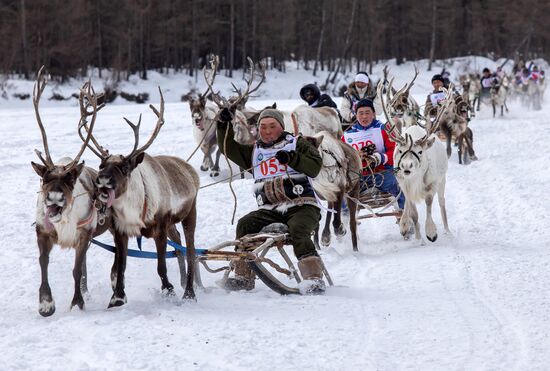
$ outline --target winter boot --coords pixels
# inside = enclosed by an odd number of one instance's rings
[[[323,279],[322,281],[323,271],[323,267],[322,262],[320,257],[316,256],[307,256],[307,257],[300,259],[298,263],[298,267],[302,276],[303,280],[300,286],[300,290],[302,294],[311,295],[320,295],[324,294],[326,288]]]
[[[254,289],[255,285],[255,274],[249,266],[248,263],[240,259],[235,261],[235,268],[234,270],[235,274],[234,278],[228,278],[225,283],[224,287],[226,290],[233,291],[247,290],[248,291]]]

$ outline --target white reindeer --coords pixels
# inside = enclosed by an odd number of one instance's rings
[[[290,115],[291,119],[290,124],[287,121],[288,114],[285,114],[285,129],[295,135],[301,134],[305,136],[312,136],[323,131],[325,131],[338,138],[341,136],[342,132],[340,120],[337,112],[334,108],[328,107],[322,107],[316,108],[305,105],[300,105],[294,109]]]
[[[216,132],[216,120],[218,109],[211,101],[206,101],[205,94],[189,101],[191,114],[193,119],[193,134],[195,141],[200,148],[204,155],[202,163],[200,167],[200,171],[206,171],[210,169],[210,176],[215,177],[219,175],[220,170],[219,165],[219,161],[221,153],[217,147]],[[212,155],[215,151],[215,161],[212,161]]]
[[[417,125],[409,127],[402,133],[396,129],[396,124],[388,125],[386,129],[390,137],[397,144],[394,153],[394,165],[397,172],[396,177],[406,200],[404,213],[400,221],[400,230],[404,238],[408,235],[412,221],[414,227],[416,239],[425,243],[420,234],[420,228],[416,203],[422,200],[426,202],[426,237],[433,243],[437,238],[437,229],[431,215],[432,205],[434,196],[437,192],[442,217],[445,230],[449,232],[444,196],[448,161],[444,146],[437,138],[435,132],[443,115],[446,111],[452,99],[450,90],[445,90],[446,98],[439,110],[435,120],[428,131]],[[393,122],[387,106],[384,102],[380,89],[379,94],[382,98],[382,106],[388,122]]]

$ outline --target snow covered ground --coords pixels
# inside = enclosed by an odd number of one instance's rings
[[[349,235],[321,252],[336,285],[321,297],[281,297],[258,281],[255,291],[244,293],[228,293],[214,287],[219,276],[203,272],[203,279],[210,292],[197,291],[197,304],[181,304],[182,288],[177,286],[178,298],[163,299],[154,261],[129,258],[126,279],[127,306],[106,310],[111,293],[109,274],[113,255],[95,246],[88,251],[89,297],[85,311],[68,310],[73,290],[72,267],[75,253],[55,247],[50,258],[49,278],[58,311],[51,317],[43,318],[37,313],[40,272],[33,224],[39,180],[29,164],[35,158],[33,150],[43,145],[29,101],[25,105],[3,102],[0,111],[0,202],[2,209],[0,216],[0,298],[3,304],[0,320],[0,370],[54,369],[93,370],[121,369],[242,370],[284,370],[288,369],[351,370],[546,370],[550,362],[550,232],[548,215],[549,155],[547,144],[550,140],[550,105],[546,104],[541,112],[521,111],[518,104],[510,104],[510,114],[494,120],[487,106],[471,124],[479,161],[459,167],[455,147],[448,172],[447,205],[452,236],[441,233],[438,241],[421,248],[416,241],[403,241],[392,218],[363,221],[359,228],[359,253],[352,253]],[[234,227],[230,223],[233,204],[226,182],[199,191],[197,247],[206,248],[234,236]],[[114,152],[129,152],[133,138],[121,117],[137,118],[138,113],[145,112],[141,132],[147,137],[155,121],[146,105],[125,105],[121,103],[104,108],[98,117],[95,135]],[[188,106],[173,97],[166,107],[166,123],[149,153],[176,155],[186,159],[194,148]],[[74,103],[49,103],[41,110],[54,159],[67,155],[74,156],[81,143],[75,134],[78,110]],[[237,218],[255,208],[250,178],[233,182],[238,196]],[[251,104],[260,108],[276,99],[281,108],[292,108],[301,102],[294,100],[280,100],[277,92]],[[431,74],[424,69],[412,92],[423,103]],[[412,77],[412,63],[394,70],[400,83]],[[175,285],[179,280],[176,261],[170,260],[169,277]],[[99,162],[89,151],[83,157],[88,165],[96,168]],[[304,74],[298,84],[293,76],[286,81],[290,87],[310,80]],[[202,185],[213,182],[207,173],[201,173]],[[150,81],[151,103],[159,101]],[[442,233],[440,213],[434,212],[436,224]],[[197,154],[190,162],[198,168],[201,158]],[[220,178],[229,175],[225,164]],[[108,233],[99,239],[110,241]]]

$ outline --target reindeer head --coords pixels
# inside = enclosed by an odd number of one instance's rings
[[[247,85],[244,92],[233,84],[233,90],[237,95],[227,99],[222,96],[218,93],[215,93],[212,87],[217,71],[219,60],[216,56],[210,63],[210,69],[204,69],[203,72],[207,85],[212,92],[212,99],[221,111],[225,108],[229,109],[233,117],[232,123],[235,135],[234,138],[238,143],[245,144],[251,144],[255,142],[257,134],[257,128],[255,124],[250,124],[246,117],[242,112],[247,101],[253,92],[257,91],[261,85],[265,80],[265,75],[266,71],[264,62],[259,64],[261,70],[257,71],[252,59],[247,58],[249,65],[248,76],[244,79]],[[252,87],[253,81],[257,75],[259,79],[256,86]]]
[[[394,153],[394,165],[400,177],[405,178],[412,177],[419,173],[423,173],[422,171],[427,165],[426,156],[426,152],[433,144],[437,138],[435,135],[428,135],[425,129],[415,125],[407,128],[403,134],[405,139],[404,143],[396,143],[396,147]]]
[[[92,116],[87,138],[83,138],[83,144],[74,159],[65,159],[58,164],[54,164],[51,158],[48,145],[46,132],[39,113],[39,102],[44,89],[46,85],[46,78],[42,75],[44,67],[39,70],[33,93],[33,101],[37,122],[41,132],[45,154],[45,159],[40,151],[35,150],[39,158],[44,165],[31,162],[32,167],[35,171],[42,179],[41,190],[45,211],[45,221],[47,227],[51,227],[51,223],[56,223],[60,221],[63,213],[72,202],[73,198],[73,190],[84,167],[84,162],[79,163],[80,158],[84,151],[90,139],[95,122],[97,111],[103,107],[103,105],[98,106],[97,102],[98,98],[90,82],[86,82],[81,89],[79,98],[81,115],[78,127],[80,131],[82,126],[86,125],[86,120],[88,116]]]
[[[393,78],[390,79],[387,88],[383,82],[377,86],[377,95],[383,102],[384,94],[386,98],[386,104],[384,107],[391,115],[392,120],[396,122],[399,130],[404,126],[409,126],[416,123],[417,120],[416,115],[418,108],[417,104],[409,97],[411,88],[419,73],[418,69],[415,65],[415,74],[411,82],[404,85],[400,90],[396,91],[393,87]],[[388,74],[387,66],[384,67],[384,81],[386,81]]]
[[[199,98],[193,98],[189,100],[190,110],[194,125],[202,131],[204,130],[205,118],[206,99],[205,95],[199,95]]]
[[[128,189],[132,172],[144,160],[145,152],[153,142],[157,136],[164,122],[164,101],[162,93],[159,87],[160,99],[160,112],[154,106],[150,105],[150,107],[158,118],[155,128],[146,144],[138,149],[139,139],[139,130],[141,123],[141,114],[136,126],[126,118],[123,118],[132,129],[135,138],[133,150],[129,155],[110,155],[106,149],[99,145],[93,136],[91,141],[96,147],[88,146],[101,160],[97,177],[95,181],[96,194],[98,199],[110,207],[115,199],[126,193]]]
[[[425,158],[425,153],[433,144],[436,139],[435,132],[438,128],[443,116],[449,111],[449,105],[453,102],[452,95],[452,86],[447,89],[442,89],[445,93],[445,98],[439,107],[435,120],[429,124],[428,131],[417,125],[409,127],[403,134],[398,127],[395,118],[390,114],[394,100],[390,100],[387,93],[387,98],[390,102],[384,100],[384,96],[382,92],[382,87],[379,87],[378,92],[380,95],[382,108],[388,121],[385,127],[385,129],[390,139],[396,143],[396,147],[394,153],[394,165],[397,171],[397,176],[405,178],[412,177],[421,172],[427,165]],[[396,95],[400,94],[397,91]]]

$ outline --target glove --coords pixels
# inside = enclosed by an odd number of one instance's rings
[[[290,151],[280,150],[275,154],[275,158],[279,161],[279,163],[284,165],[288,164],[295,155],[296,154],[294,151]]]
[[[229,108],[225,107],[220,112],[218,118],[219,116],[219,121],[226,123],[231,122],[233,118],[233,114],[231,112]]]
[[[362,151],[367,155],[372,155],[374,152],[375,154],[376,146],[373,142],[372,144],[370,144],[361,148],[361,152]]]
[[[372,169],[373,167],[373,169],[379,166],[382,162],[382,156],[378,153],[373,153],[375,154],[368,155],[366,156],[367,162]]]

